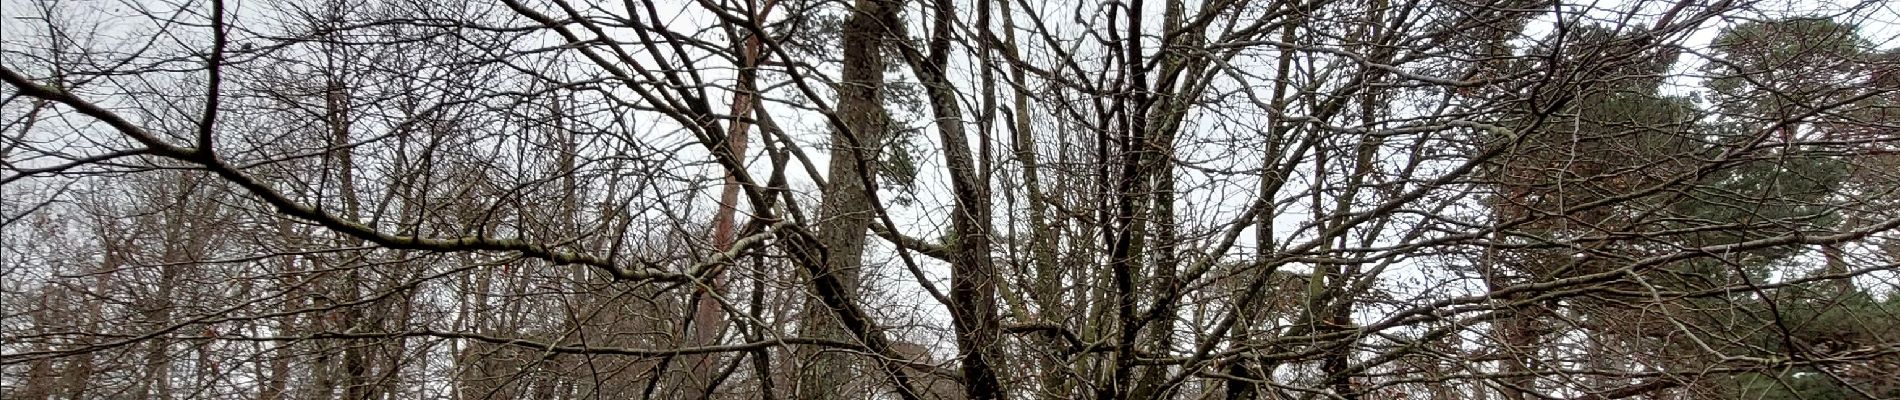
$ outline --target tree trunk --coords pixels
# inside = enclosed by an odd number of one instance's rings
[[[866,182],[875,182],[878,155],[889,132],[889,118],[883,104],[885,59],[881,50],[892,26],[898,26],[898,3],[891,0],[857,0],[854,11],[842,28],[843,78],[837,88],[839,99],[837,106],[839,126],[835,126],[830,143],[832,151],[817,235],[826,255],[822,272],[839,283],[846,301],[855,301],[867,230],[875,212]],[[808,362],[798,373],[797,395],[802,399],[823,400],[846,398],[846,385],[860,380],[848,355],[805,346],[800,348],[798,359]],[[802,328],[804,335],[837,340],[849,340],[849,336],[826,304],[812,302],[807,305]]]

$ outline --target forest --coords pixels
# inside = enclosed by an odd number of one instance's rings
[[[695,399],[1757,400],[1900,399],[1900,5],[1876,0],[406,0],[0,0],[0,399],[468,400]]]

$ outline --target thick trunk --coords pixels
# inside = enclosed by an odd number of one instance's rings
[[[738,91],[734,95],[731,106],[732,121],[726,134],[726,145],[735,158],[744,159],[750,126],[744,119],[751,115],[753,103],[752,95],[748,90],[754,86],[755,74],[752,70],[758,62],[762,41],[754,35],[742,43]],[[715,344],[724,321],[724,312],[717,300],[725,291],[727,279],[720,270],[707,278],[708,285],[697,292],[696,308],[692,317],[693,345],[699,346]],[[728,172],[723,182],[719,206],[713,221],[712,244],[715,252],[729,251],[736,237],[735,221],[741,187],[736,176]],[[685,383],[686,399],[703,399],[708,397],[717,359],[706,355],[688,356],[683,362],[691,368]],[[766,0],[762,13],[767,13],[776,1]],[[763,20],[764,16],[759,14],[754,20]],[[754,0],[753,9],[759,7]]]
[[[896,26],[899,4],[890,0],[858,0],[852,15],[842,27],[843,78],[838,87],[837,115],[841,126],[834,126],[831,144],[832,154],[820,212],[819,241],[825,252],[822,269],[810,277],[815,282],[835,283],[837,287],[820,287],[822,303],[808,304],[803,327],[804,335],[839,340],[849,340],[844,324],[833,314],[843,314],[842,310],[825,310],[837,304],[855,302],[866,233],[875,212],[866,183],[875,181],[878,155],[889,131],[889,119],[883,104],[885,58],[881,51],[889,34],[888,27]],[[835,399],[847,397],[846,385],[859,380],[849,356],[839,352],[822,352],[815,348],[802,347],[798,357],[808,363],[799,370],[797,393],[801,399]]]
[[[356,191],[354,154],[351,148],[351,126],[349,90],[339,78],[330,78],[326,92],[326,122],[331,130],[330,155],[334,158],[339,196],[343,202],[342,215],[346,220],[359,221],[361,206]],[[363,345],[344,342],[342,352],[344,381],[343,392],[345,400],[367,400],[370,396],[370,360]],[[362,295],[362,275],[359,269],[346,265],[349,271],[345,280],[338,283],[341,291],[339,301],[349,302],[358,300]],[[342,318],[336,329],[347,331],[361,329],[376,329],[367,325],[363,313],[363,306],[352,306],[341,310]],[[343,236],[343,246],[360,246],[364,241]]]

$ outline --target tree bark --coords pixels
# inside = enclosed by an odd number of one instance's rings
[[[832,151],[817,234],[825,253],[823,269],[812,280],[835,280],[842,292],[827,295],[844,297],[833,302],[855,302],[867,231],[876,211],[870,202],[868,182],[875,182],[878,155],[889,132],[889,116],[883,105],[885,59],[882,49],[892,27],[901,23],[896,16],[901,5],[892,0],[857,0],[854,5],[854,11],[842,27],[843,68],[838,93],[837,116],[841,124],[834,127],[830,143]],[[807,363],[798,373],[797,396],[802,399],[827,400],[847,397],[846,384],[859,380],[851,359],[843,353],[822,351],[812,347],[800,347],[798,357]],[[839,310],[825,311],[831,302],[815,302],[807,305],[802,328],[806,335],[848,341],[849,336],[834,316]]]

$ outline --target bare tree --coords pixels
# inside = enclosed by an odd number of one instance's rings
[[[1873,3],[1780,5],[1748,0],[1602,3],[1182,0],[1096,2],[711,0],[676,2],[276,0],[259,3],[109,3],[9,0],[0,12],[0,241],[0,397],[21,399],[936,398],[1514,399],[1885,398],[1900,395],[1888,377],[1900,373],[1900,230],[1893,11]]]

